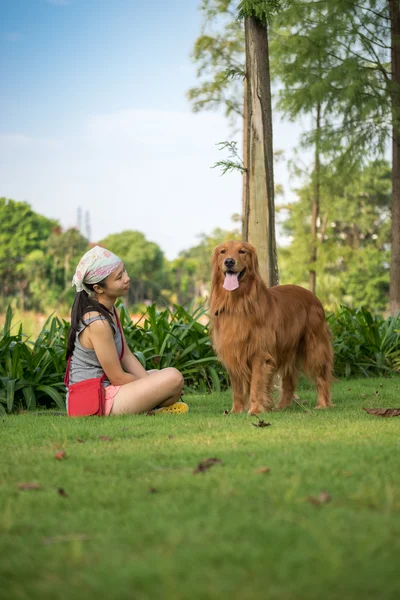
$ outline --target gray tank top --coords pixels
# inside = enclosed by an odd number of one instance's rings
[[[76,335],[75,344],[71,359],[70,366],[69,384],[71,385],[92,378],[99,378],[103,376],[104,372],[99,362],[94,350],[86,348],[79,342],[79,336],[86,327],[96,320],[108,320],[102,315],[98,315],[81,323]],[[119,357],[121,355],[122,347],[122,338],[118,327],[112,322],[114,333],[114,340]],[[102,384],[105,388],[110,385],[110,382],[106,377]]]

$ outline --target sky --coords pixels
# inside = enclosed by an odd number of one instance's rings
[[[97,242],[111,234],[131,229],[143,232],[147,239],[158,244],[170,260],[181,251],[197,244],[201,233],[209,234],[216,228],[233,229],[232,215],[241,212],[241,176],[236,173],[222,175],[211,166],[224,157],[217,146],[218,142],[235,139],[241,144],[240,135],[234,136],[222,112],[193,113],[185,94],[196,82],[196,68],[189,55],[201,28],[200,0],[0,0],[0,70],[2,85],[0,97],[0,196],[28,202],[36,212],[58,220],[64,228],[77,226],[79,208],[82,214],[82,233],[86,233],[84,215],[89,212],[91,242]],[[287,160],[298,143],[301,126],[284,122],[274,113],[274,149],[283,149]],[[284,186],[285,200],[292,199],[291,182],[286,161],[276,166],[275,180]]]

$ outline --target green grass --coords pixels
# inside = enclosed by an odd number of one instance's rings
[[[246,415],[223,415],[230,406],[230,394],[187,397],[191,410],[188,415],[163,415],[74,420],[56,416],[28,414],[12,415],[0,420],[0,553],[0,591],[5,600],[81,599],[245,600],[394,599],[400,597],[399,559],[400,547],[400,418],[376,418],[361,410],[361,406],[399,407],[400,378],[340,382],[334,385],[335,409],[314,412],[315,392],[304,383],[299,396],[310,404],[307,410],[298,406],[281,413],[270,413],[264,417],[272,426],[263,428],[252,427],[257,420]],[[205,473],[192,474],[201,459],[215,456],[223,461]],[[333,500],[317,507],[306,499],[328,491]],[[38,482],[40,490],[18,491],[20,482]],[[52,457],[60,449],[66,450],[66,460],[58,461]],[[270,466],[268,475],[255,472],[262,466]],[[59,496],[57,489],[62,487],[69,496]],[[113,438],[102,442],[100,435]]]

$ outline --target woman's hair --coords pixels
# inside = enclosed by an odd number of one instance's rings
[[[103,305],[93,298],[89,296],[87,292],[84,290],[77,293],[71,311],[71,326],[68,334],[66,359],[67,359],[72,355],[75,345],[76,335],[81,323],[83,316],[90,311],[95,311],[100,313],[109,321],[112,327],[112,313]],[[93,292],[94,285],[98,285],[101,287],[105,287],[106,278],[96,284],[86,284],[84,285]]]

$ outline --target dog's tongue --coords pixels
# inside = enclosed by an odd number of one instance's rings
[[[226,273],[225,276],[224,285],[223,283],[223,288],[229,291],[233,291],[239,287],[238,277],[238,273]]]

